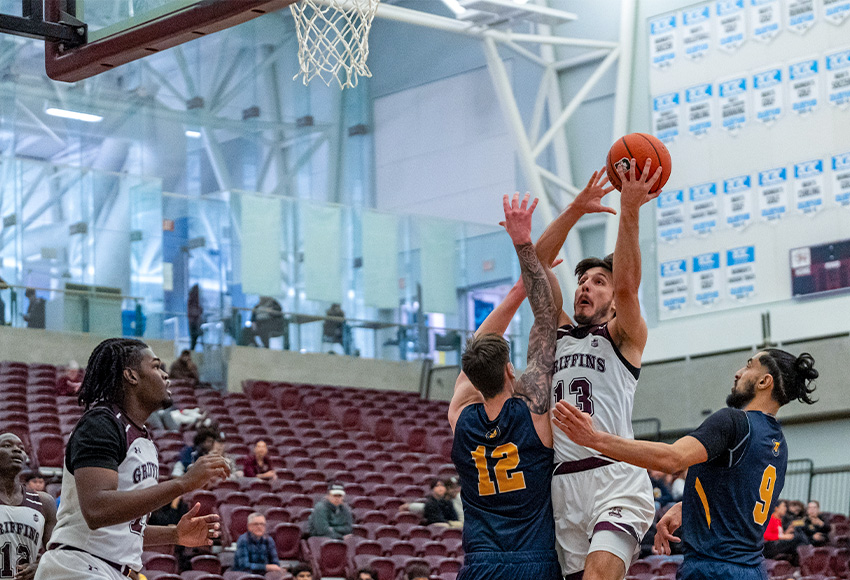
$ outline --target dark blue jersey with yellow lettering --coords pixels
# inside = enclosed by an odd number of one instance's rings
[[[537,435],[529,409],[523,399],[513,398],[506,401],[498,417],[490,422],[483,404],[468,405],[461,413],[456,423],[452,453],[452,458],[459,474],[464,512],[463,546],[466,553],[481,552],[517,552],[555,550],[555,541],[550,488],[553,466],[553,450],[544,446]]]
[[[724,409],[711,416],[692,436],[701,441],[708,451],[708,462],[689,467],[683,500],[684,545],[686,557],[708,558],[748,566],[758,565],[762,560],[763,536],[764,530],[784,484],[788,453],[780,425],[774,417],[757,411],[746,412],[735,409]]]

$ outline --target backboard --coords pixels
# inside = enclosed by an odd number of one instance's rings
[[[45,64],[47,74],[51,79],[69,82],[79,81],[152,54],[227,28],[291,5],[296,0],[44,0],[44,20],[48,22],[62,22],[64,13],[85,23],[88,28],[86,42],[77,46],[70,46],[66,43],[46,41]]]

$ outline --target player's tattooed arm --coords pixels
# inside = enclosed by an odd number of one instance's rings
[[[515,386],[515,394],[526,401],[532,413],[543,414],[549,412],[551,397],[551,381],[554,362],[557,325],[557,314],[553,296],[549,273],[539,260],[533,245],[529,243],[515,246],[520,262],[523,280],[535,320],[529,335],[527,365],[526,369],[518,379]]]

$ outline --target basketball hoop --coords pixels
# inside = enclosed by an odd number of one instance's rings
[[[300,0],[290,5],[295,22],[299,45],[299,55],[300,71],[294,78],[301,74],[305,85],[318,75],[328,86],[334,78],[339,84],[341,89],[355,87],[360,76],[372,77],[366,63],[369,51],[368,44],[368,34],[380,0]]]

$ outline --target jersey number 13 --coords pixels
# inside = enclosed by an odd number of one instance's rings
[[[571,380],[568,388],[568,394],[577,396],[575,405],[581,412],[586,413],[592,416],[594,413],[594,406],[592,398],[592,386],[589,380],[583,377],[579,377]],[[556,402],[563,400],[565,397],[565,385],[563,380],[559,380],[556,384],[554,391]]]

